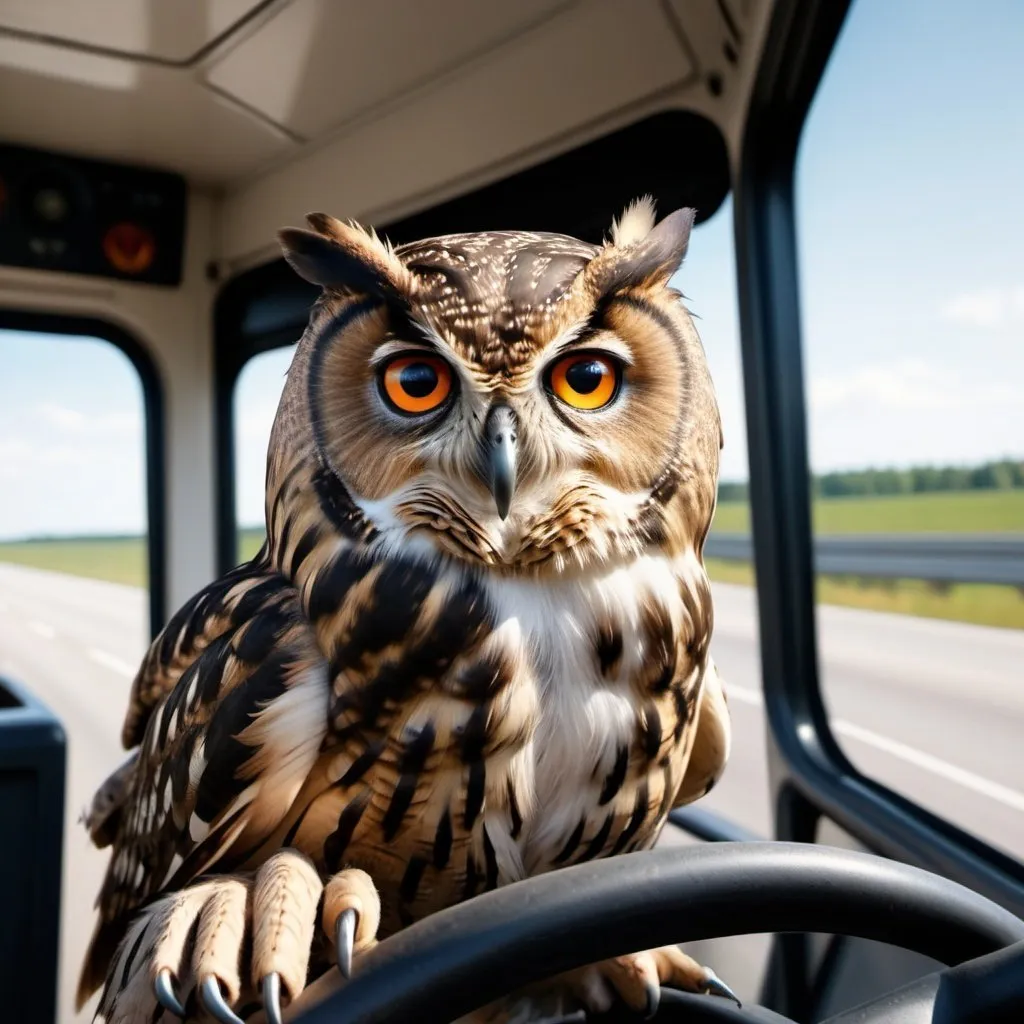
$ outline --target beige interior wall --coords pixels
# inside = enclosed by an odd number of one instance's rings
[[[722,96],[710,95],[702,73],[702,54],[693,52],[689,41],[669,30],[664,3],[653,0],[588,0],[560,12],[535,32],[522,34],[492,52],[366,118],[353,122],[294,157],[225,188],[216,250],[228,275],[276,256],[275,232],[284,225],[301,224],[305,213],[317,210],[378,225],[411,214],[496,180],[655,113],[675,108],[701,112],[720,126],[735,162],[752,73],[761,49],[771,4],[756,5],[747,25],[741,62],[731,73]],[[694,23],[705,0],[686,0]]]

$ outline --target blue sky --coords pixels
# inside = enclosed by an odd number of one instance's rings
[[[814,470],[927,462],[972,462],[1006,455],[1024,457],[1024,61],[1024,3],[1008,0],[969,5],[957,0],[856,0],[806,127],[798,165],[797,202],[811,463]],[[141,388],[127,359],[103,342],[0,334],[0,538],[39,533],[130,531],[144,526]],[[726,432],[723,478],[741,479],[747,476],[730,202],[694,234],[687,262],[677,279],[698,322],[717,388]],[[242,523],[260,522],[266,441],[291,351],[260,356],[243,371],[237,395],[237,510]]]
[[[145,524],[143,403],[141,385],[133,366],[123,354],[107,342],[84,338],[0,332],[0,538],[39,534],[138,532]]]

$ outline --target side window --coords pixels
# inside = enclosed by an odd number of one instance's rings
[[[102,781],[117,763],[122,722],[130,685],[149,642],[149,606],[147,570],[146,441],[144,393],[137,371],[127,357],[109,342],[95,338],[0,330],[0,675],[23,685],[55,713],[67,735],[64,868],[60,937],[60,1017],[65,1020],[78,1019],[73,1009],[75,975],[94,923],[92,905],[107,868],[108,850],[96,850],[78,819]]]
[[[295,345],[262,353],[248,361],[241,372],[235,386],[234,419],[235,495],[235,519],[238,531],[238,561],[246,561],[257,552],[265,537],[265,515],[264,508],[266,457],[271,430]]]
[[[24,617],[3,647],[8,662],[30,684],[53,669],[42,664],[45,649],[76,642],[85,661],[124,669],[114,675],[132,674],[148,640],[147,524],[144,401],[140,378],[128,358],[109,342],[94,338],[0,330],[0,535],[0,597],[7,622]],[[51,644],[32,644],[32,635]],[[82,607],[92,605],[86,622]]]
[[[852,761],[866,774],[999,847],[1024,855],[1024,789],[1021,785],[1021,737],[1024,732],[1024,578],[1009,571],[1024,549],[1024,215],[1019,176],[1024,150],[1024,67],[1019,58],[1024,9],[1013,4],[971,6],[859,0],[853,7],[809,117],[800,151],[796,192],[816,549],[830,570],[817,578],[819,655],[823,689],[836,737]]]

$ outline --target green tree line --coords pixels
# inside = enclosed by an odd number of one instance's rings
[[[835,472],[812,476],[812,495],[820,498],[897,495],[920,493],[979,490],[1006,490],[1024,487],[1024,460],[1003,459],[974,466],[916,466],[904,469],[884,468],[869,468],[855,471]],[[719,488],[720,501],[744,501],[748,499],[748,486],[746,482],[721,482]]]

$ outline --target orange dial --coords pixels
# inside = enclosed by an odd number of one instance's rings
[[[387,364],[383,376],[383,387],[388,400],[397,410],[410,415],[424,414],[433,411],[442,405],[451,392],[452,380],[451,370],[444,360],[435,356],[417,353],[397,357]]]
[[[550,390],[564,403],[575,409],[589,411],[597,410],[609,404],[615,396],[618,389],[620,375],[619,364],[608,356],[591,353],[577,353],[561,359],[555,363],[550,373]]]
[[[123,273],[134,274],[142,273],[152,265],[156,252],[156,244],[152,233],[139,225],[129,222],[121,222],[111,227],[104,236],[102,244],[104,253],[110,264]]]

